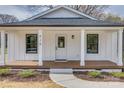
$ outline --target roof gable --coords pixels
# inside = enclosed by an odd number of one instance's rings
[[[52,12],[46,14],[40,17],[41,18],[82,18],[80,17],[85,18],[87,17],[83,16],[82,16],[73,12],[68,10],[64,8],[60,8]]]
[[[89,19],[96,20],[96,19],[90,16],[80,12],[71,8],[64,6],[58,6],[52,9],[50,9],[44,12],[38,14],[26,20],[40,19],[43,18],[85,18]]]

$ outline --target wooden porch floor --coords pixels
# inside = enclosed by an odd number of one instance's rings
[[[93,69],[92,68],[98,69],[105,68],[118,68],[121,66],[116,66],[118,65],[110,61],[85,61],[85,66],[80,66],[80,62],[78,61],[73,61],[61,62],[47,61],[43,62],[43,66],[39,66],[37,61],[15,61],[17,62],[6,63],[6,65],[4,66],[15,68],[82,68],[91,69],[89,68]]]

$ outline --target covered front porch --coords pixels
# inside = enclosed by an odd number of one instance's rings
[[[1,51],[0,62],[0,66],[7,66],[16,68],[20,67],[33,68],[103,68],[123,66],[122,59],[122,34],[123,30],[122,29],[107,27],[91,27],[86,28],[80,27],[54,27],[40,28],[38,27],[34,28],[28,27],[24,28],[16,27],[18,28],[13,27],[9,28],[9,26],[7,29],[1,30]],[[57,35],[63,36],[64,34],[66,43],[65,42],[66,52],[66,61],[64,62],[61,61],[57,62],[56,57],[56,46],[56,36],[59,36]],[[94,34],[98,35],[99,39],[98,40],[98,53],[87,53],[87,35],[89,34],[94,35]],[[36,52],[29,51],[27,52],[26,42],[26,38],[29,34],[37,36],[37,44],[36,42],[37,47]],[[5,38],[5,37],[7,33],[8,35],[7,42]],[[60,52],[60,56],[64,52]],[[6,46],[7,43],[7,48]]]

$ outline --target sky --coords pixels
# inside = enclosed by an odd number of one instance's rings
[[[17,18],[21,20],[25,18],[30,17],[32,14],[24,9],[21,8],[16,6],[9,6],[1,5],[0,8],[0,14],[8,14],[16,16]]]
[[[124,17],[124,5],[111,5],[113,6],[109,6],[109,7],[106,11],[106,12],[114,14],[119,16]]]
[[[11,5],[0,5],[0,14],[8,14],[16,16],[19,20],[23,20],[32,16],[36,14],[41,11],[44,11],[42,9],[36,12],[28,11],[24,8],[26,7],[19,6],[15,5],[17,6]],[[107,13],[111,13],[119,16],[124,17],[124,5],[115,5],[111,6],[108,6],[110,7],[106,9],[105,12]]]

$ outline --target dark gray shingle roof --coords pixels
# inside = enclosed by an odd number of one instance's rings
[[[0,26],[84,26],[88,27],[86,26],[90,27],[91,25],[91,27],[100,26],[106,26],[104,27],[109,26],[107,27],[112,26],[124,26],[124,24],[120,23],[111,22],[99,20],[84,19],[82,18],[44,18],[40,19],[36,19],[27,21],[16,22],[7,24],[0,24]]]

